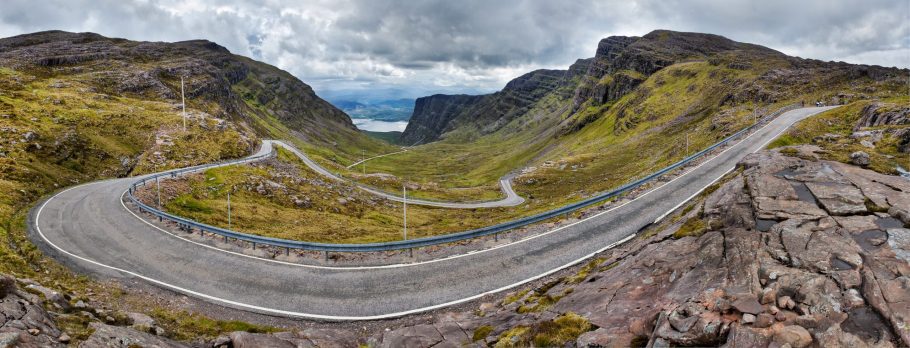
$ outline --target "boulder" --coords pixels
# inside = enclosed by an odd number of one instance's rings
[[[80,344],[81,347],[146,347],[169,348],[188,348],[190,346],[180,342],[146,333],[135,330],[127,327],[113,326],[96,322],[89,325],[94,331],[87,339]]]
[[[244,332],[233,332],[229,335],[232,348],[256,348],[260,347],[281,348],[294,348],[298,346],[293,343],[277,337],[273,335]]]
[[[756,315],[762,311],[762,305],[756,300],[754,296],[746,296],[741,298],[740,298],[733,302],[733,307],[742,313],[746,313]]]
[[[851,162],[855,165],[864,167],[869,165],[871,161],[869,156],[866,152],[860,151],[856,151],[858,152],[853,152],[850,156]]]
[[[15,278],[4,274],[0,274],[0,299],[4,299],[7,295],[15,292],[17,288]]]
[[[155,320],[149,316],[142,313],[129,312],[125,314],[129,320],[130,326],[135,329],[144,332],[153,332],[157,324]]]
[[[795,325],[789,325],[775,330],[773,338],[773,342],[781,346],[789,345],[790,347],[797,348],[803,348],[809,346],[813,341],[811,334],[803,327]]]

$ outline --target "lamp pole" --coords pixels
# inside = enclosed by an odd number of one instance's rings
[[[407,241],[407,202],[406,187],[406,183],[403,182],[403,222],[404,220],[403,229],[403,239]]]
[[[157,201],[157,206],[159,210],[161,209],[161,205],[160,186],[160,182],[159,177],[156,177],[156,181]]]
[[[689,157],[689,134],[687,131],[686,136],[686,157]]]
[[[227,211],[228,225],[228,229],[231,229],[231,189],[229,189],[227,193]]]
[[[186,110],[185,105],[184,84],[184,79],[181,75],[181,94],[182,108],[183,126],[183,130],[185,133],[187,127]]]

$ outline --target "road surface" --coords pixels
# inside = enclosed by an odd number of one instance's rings
[[[502,190],[506,197],[500,200],[493,201],[471,202],[451,202],[433,201],[409,198],[407,200],[408,204],[439,207],[445,208],[464,209],[503,207],[510,207],[519,205],[523,203],[524,199],[515,192],[511,185],[511,180],[512,176],[506,176],[500,179],[500,185]],[[324,168],[308,157],[303,152],[284,142],[273,140],[266,140],[263,147],[273,144],[282,146],[295,154],[312,170],[335,181],[345,181],[344,179]],[[375,195],[380,196],[393,201],[402,202],[404,199],[400,196],[389,193],[353,182],[360,189]]]
[[[333,320],[364,320],[400,316],[472,300],[485,294],[509,289],[583,261],[601,251],[634,237],[637,231],[699,192],[729,171],[745,156],[761,149],[796,121],[829,108],[805,108],[786,112],[750,136],[685,174],[626,203],[588,218],[512,244],[440,260],[388,266],[351,268],[308,266],[254,258],[200,245],[158,230],[130,213],[121,202],[121,196],[135,178],[107,180],[74,187],[61,192],[35,207],[29,215],[30,236],[44,252],[77,270],[104,277],[136,277],[160,286],[226,306],[275,315]]]

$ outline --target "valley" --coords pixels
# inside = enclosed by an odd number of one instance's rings
[[[508,81],[500,91],[484,95],[442,94],[370,104],[341,100],[328,102],[292,73],[231,52],[213,41],[150,42],[49,30],[0,39],[0,277],[1,341],[24,346],[105,345],[239,347],[276,346],[686,346],[759,344],[763,346],[901,346],[909,343],[910,181],[900,175],[910,166],[910,70],[806,59],[711,34],[656,30],[641,36],[608,36],[599,42],[594,57],[579,59],[565,70],[537,69]],[[302,242],[351,245],[400,241],[432,237],[488,227],[574,204],[648,176],[753,125],[752,131],[699,159],[626,194],[504,233],[418,248],[347,254],[256,245],[156,220],[123,199],[133,182],[166,170],[201,165],[200,170],[143,186],[134,193],[142,202],[183,218],[252,235]],[[244,164],[229,162],[271,153],[273,157]],[[407,189],[407,214],[402,203],[402,189]]]

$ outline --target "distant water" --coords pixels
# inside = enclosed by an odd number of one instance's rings
[[[376,132],[385,132],[396,131],[403,132],[405,129],[408,123],[407,121],[385,121],[361,118],[352,118],[353,123],[358,129]]]

